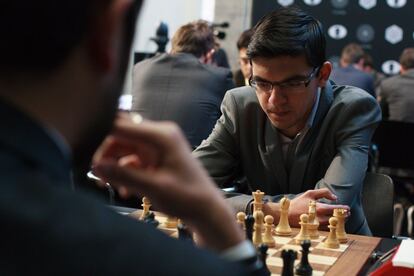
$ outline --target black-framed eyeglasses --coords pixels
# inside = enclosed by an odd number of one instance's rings
[[[291,93],[303,91],[303,88],[307,87],[311,81],[317,74],[318,70],[319,72],[319,67],[314,67],[311,73],[302,80],[290,80],[282,82],[271,82],[259,80],[256,80],[251,77],[250,76],[249,82],[250,86],[262,92],[268,93],[270,94],[273,90],[273,88],[277,87],[281,90]]]

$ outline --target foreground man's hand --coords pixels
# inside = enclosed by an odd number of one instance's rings
[[[129,116],[121,115],[116,120],[113,132],[104,142],[95,154],[93,162],[94,173],[119,191],[122,196],[135,195],[146,195],[157,209],[169,215],[179,217],[189,225],[196,233],[200,241],[206,246],[215,250],[222,250],[235,245],[243,240],[243,232],[237,224],[230,208],[199,162],[192,157],[190,147],[178,127],[174,123],[144,121],[138,124],[131,120]]]

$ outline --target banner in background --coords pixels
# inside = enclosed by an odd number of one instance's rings
[[[281,0],[253,0],[252,21],[253,26],[265,14],[279,7],[292,5],[296,5],[309,13],[322,22],[327,40],[327,57],[336,65],[343,47],[352,42],[358,43],[372,56],[376,70],[381,71],[388,75],[398,74],[400,67],[398,60],[404,48],[410,47],[414,47],[414,25],[412,20],[414,9],[414,1],[400,0]]]

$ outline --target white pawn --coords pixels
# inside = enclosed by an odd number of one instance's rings
[[[264,234],[263,241],[269,248],[274,247],[276,246],[275,240],[272,235],[273,225],[274,219],[271,215],[267,215],[266,217],[265,215],[265,230]]]
[[[280,200],[280,216],[279,223],[276,228],[276,234],[282,236],[289,236],[292,234],[292,230],[290,227],[288,219],[288,215],[290,203],[290,200],[285,197]]]
[[[237,223],[240,225],[241,229],[245,229],[245,222],[246,214],[243,212],[238,212],[236,216],[237,218]]]
[[[149,212],[151,205],[150,201],[147,197],[143,197],[142,199],[142,203],[141,205],[143,208],[142,213],[140,218],[142,221]]]
[[[310,240],[310,237],[308,231],[308,223],[309,219],[307,214],[302,214],[300,217],[300,221],[299,223],[301,227],[300,231],[296,237],[294,238],[296,243],[297,244],[301,244],[302,241],[306,240]]]
[[[255,221],[254,225],[253,244],[257,246],[262,243],[263,243],[262,235],[263,221],[264,216],[263,212],[259,210],[260,211],[256,211],[253,216],[254,216]]]
[[[340,246],[340,244],[337,238],[336,233],[337,225],[338,221],[337,218],[333,217],[332,216],[329,220],[329,226],[328,226],[330,231],[327,238],[324,243],[325,247],[330,248],[339,248]]]

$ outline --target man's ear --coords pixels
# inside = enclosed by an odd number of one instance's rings
[[[111,4],[102,8],[103,10],[95,16],[87,34],[86,43],[88,54],[91,58],[91,62],[96,71],[106,73],[116,69],[119,61],[120,48],[122,39],[125,18],[129,9],[134,2],[131,0],[113,0]]]
[[[318,85],[321,87],[325,87],[331,73],[332,69],[332,65],[329,61],[325,61],[319,70],[318,79]]]

